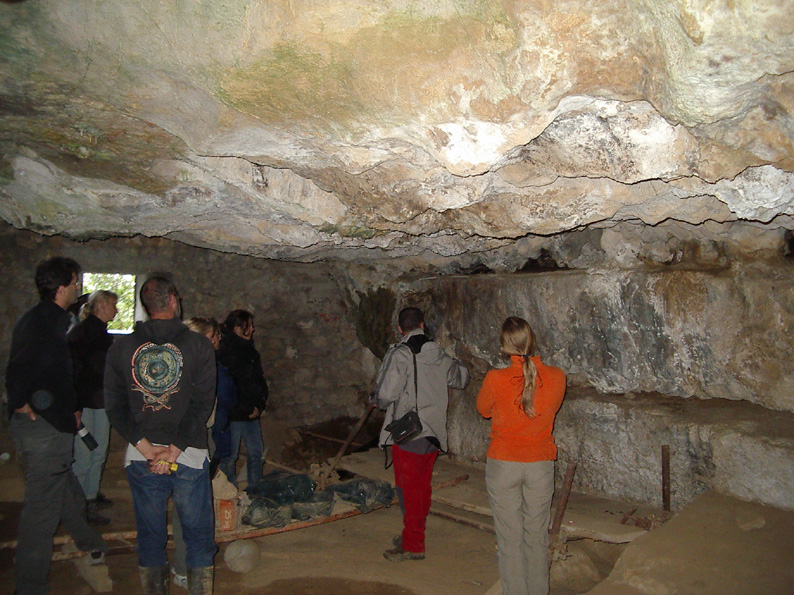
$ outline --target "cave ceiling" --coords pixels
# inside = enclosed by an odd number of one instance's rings
[[[141,235],[163,237],[202,247],[283,260],[445,259],[477,255],[485,261],[518,246],[537,246],[560,235],[632,226],[649,229],[671,223],[713,231],[715,226],[748,225],[767,232],[790,228],[794,209],[794,2],[779,0],[488,1],[219,0],[215,1],[32,0],[0,3],[0,217],[16,228],[83,239]]]

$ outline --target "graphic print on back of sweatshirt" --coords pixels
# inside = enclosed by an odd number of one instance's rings
[[[181,377],[183,362],[182,354],[176,346],[170,343],[160,345],[148,342],[138,347],[132,358],[132,375],[134,383],[133,390],[143,394],[143,410],[150,408],[154,411],[171,408],[169,404],[170,397],[178,391],[177,387]]]

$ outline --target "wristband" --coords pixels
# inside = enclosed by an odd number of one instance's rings
[[[164,460],[160,460],[155,463],[156,464],[168,464],[170,471],[174,472],[178,470],[178,464],[175,462],[171,462]]]

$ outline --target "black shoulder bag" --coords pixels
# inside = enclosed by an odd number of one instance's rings
[[[422,425],[418,413],[418,391],[417,368],[416,356],[412,348],[412,353],[414,369],[415,408],[407,413],[399,419],[394,420],[385,427],[385,430],[391,433],[392,438],[395,443],[399,443],[422,431]]]

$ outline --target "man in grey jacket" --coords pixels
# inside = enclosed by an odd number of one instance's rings
[[[433,467],[439,451],[447,449],[447,427],[448,388],[464,389],[469,379],[469,372],[463,364],[450,356],[436,343],[428,339],[424,332],[424,315],[418,308],[411,307],[402,309],[398,317],[398,328],[403,340],[389,348],[377,378],[375,394],[379,408],[387,410],[379,441],[381,448],[391,445],[396,484],[403,514],[404,528],[402,534],[393,539],[395,547],[384,552],[384,557],[389,561],[420,560],[425,558],[425,525],[431,502],[431,482]],[[394,420],[399,419],[411,410],[417,410],[422,426],[422,430],[396,444],[386,427]]]

